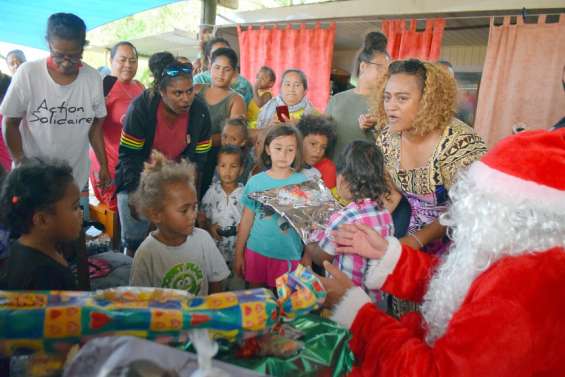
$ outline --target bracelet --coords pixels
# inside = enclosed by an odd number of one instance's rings
[[[422,242],[420,240],[416,235],[412,233],[408,233],[408,235],[414,238],[418,244],[420,248],[423,248],[424,246]]]

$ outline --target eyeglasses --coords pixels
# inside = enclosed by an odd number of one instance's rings
[[[65,54],[58,52],[54,51],[52,47],[50,45],[50,54],[53,60],[57,63],[61,63],[66,60],[70,62],[71,63],[76,64],[80,63],[82,56],[82,51],[81,51],[77,53],[69,54]]]
[[[185,74],[190,75],[192,74],[193,69],[191,65],[173,65],[175,66],[166,67],[162,73],[161,77],[163,77],[166,75],[170,77],[176,77],[181,74]]]

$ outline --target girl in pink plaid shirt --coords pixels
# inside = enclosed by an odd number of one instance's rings
[[[350,203],[340,211],[333,214],[328,221],[327,226],[319,242],[310,244],[305,249],[306,256],[305,263],[311,261],[321,265],[325,259],[331,261],[350,277],[355,284],[365,289],[374,302],[383,305],[381,295],[379,291],[371,289],[365,285],[365,278],[371,263],[379,263],[354,254],[344,254],[336,253],[336,246],[331,233],[343,224],[362,223],[374,228],[383,237],[393,236],[394,230],[393,220],[390,213],[384,206],[384,202],[391,194],[390,189],[387,183],[383,156],[379,148],[375,144],[365,141],[354,141],[345,148],[336,163],[337,177],[337,193]]]

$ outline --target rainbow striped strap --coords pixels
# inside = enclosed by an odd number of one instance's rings
[[[133,150],[142,150],[144,146],[146,140],[138,138],[125,132],[125,130],[122,130],[120,141],[120,145]]]
[[[196,153],[206,153],[210,150],[212,146],[212,142],[211,139],[205,139],[207,140],[203,140],[197,143],[195,150]]]

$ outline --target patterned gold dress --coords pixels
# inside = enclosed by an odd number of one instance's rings
[[[387,169],[397,187],[408,200],[412,208],[412,212],[408,233],[414,233],[434,221],[448,208],[448,192],[456,179],[458,172],[480,158],[487,150],[486,145],[471,127],[454,117],[450,124],[445,128],[439,141],[432,155],[425,166],[410,170],[400,168],[400,134],[391,131],[387,125],[376,136],[377,143],[382,149]],[[435,254],[442,254],[447,250],[449,241],[446,236],[444,239],[433,241],[424,247],[423,251]],[[399,310],[403,313],[407,310]],[[398,312],[394,315],[402,314]]]

